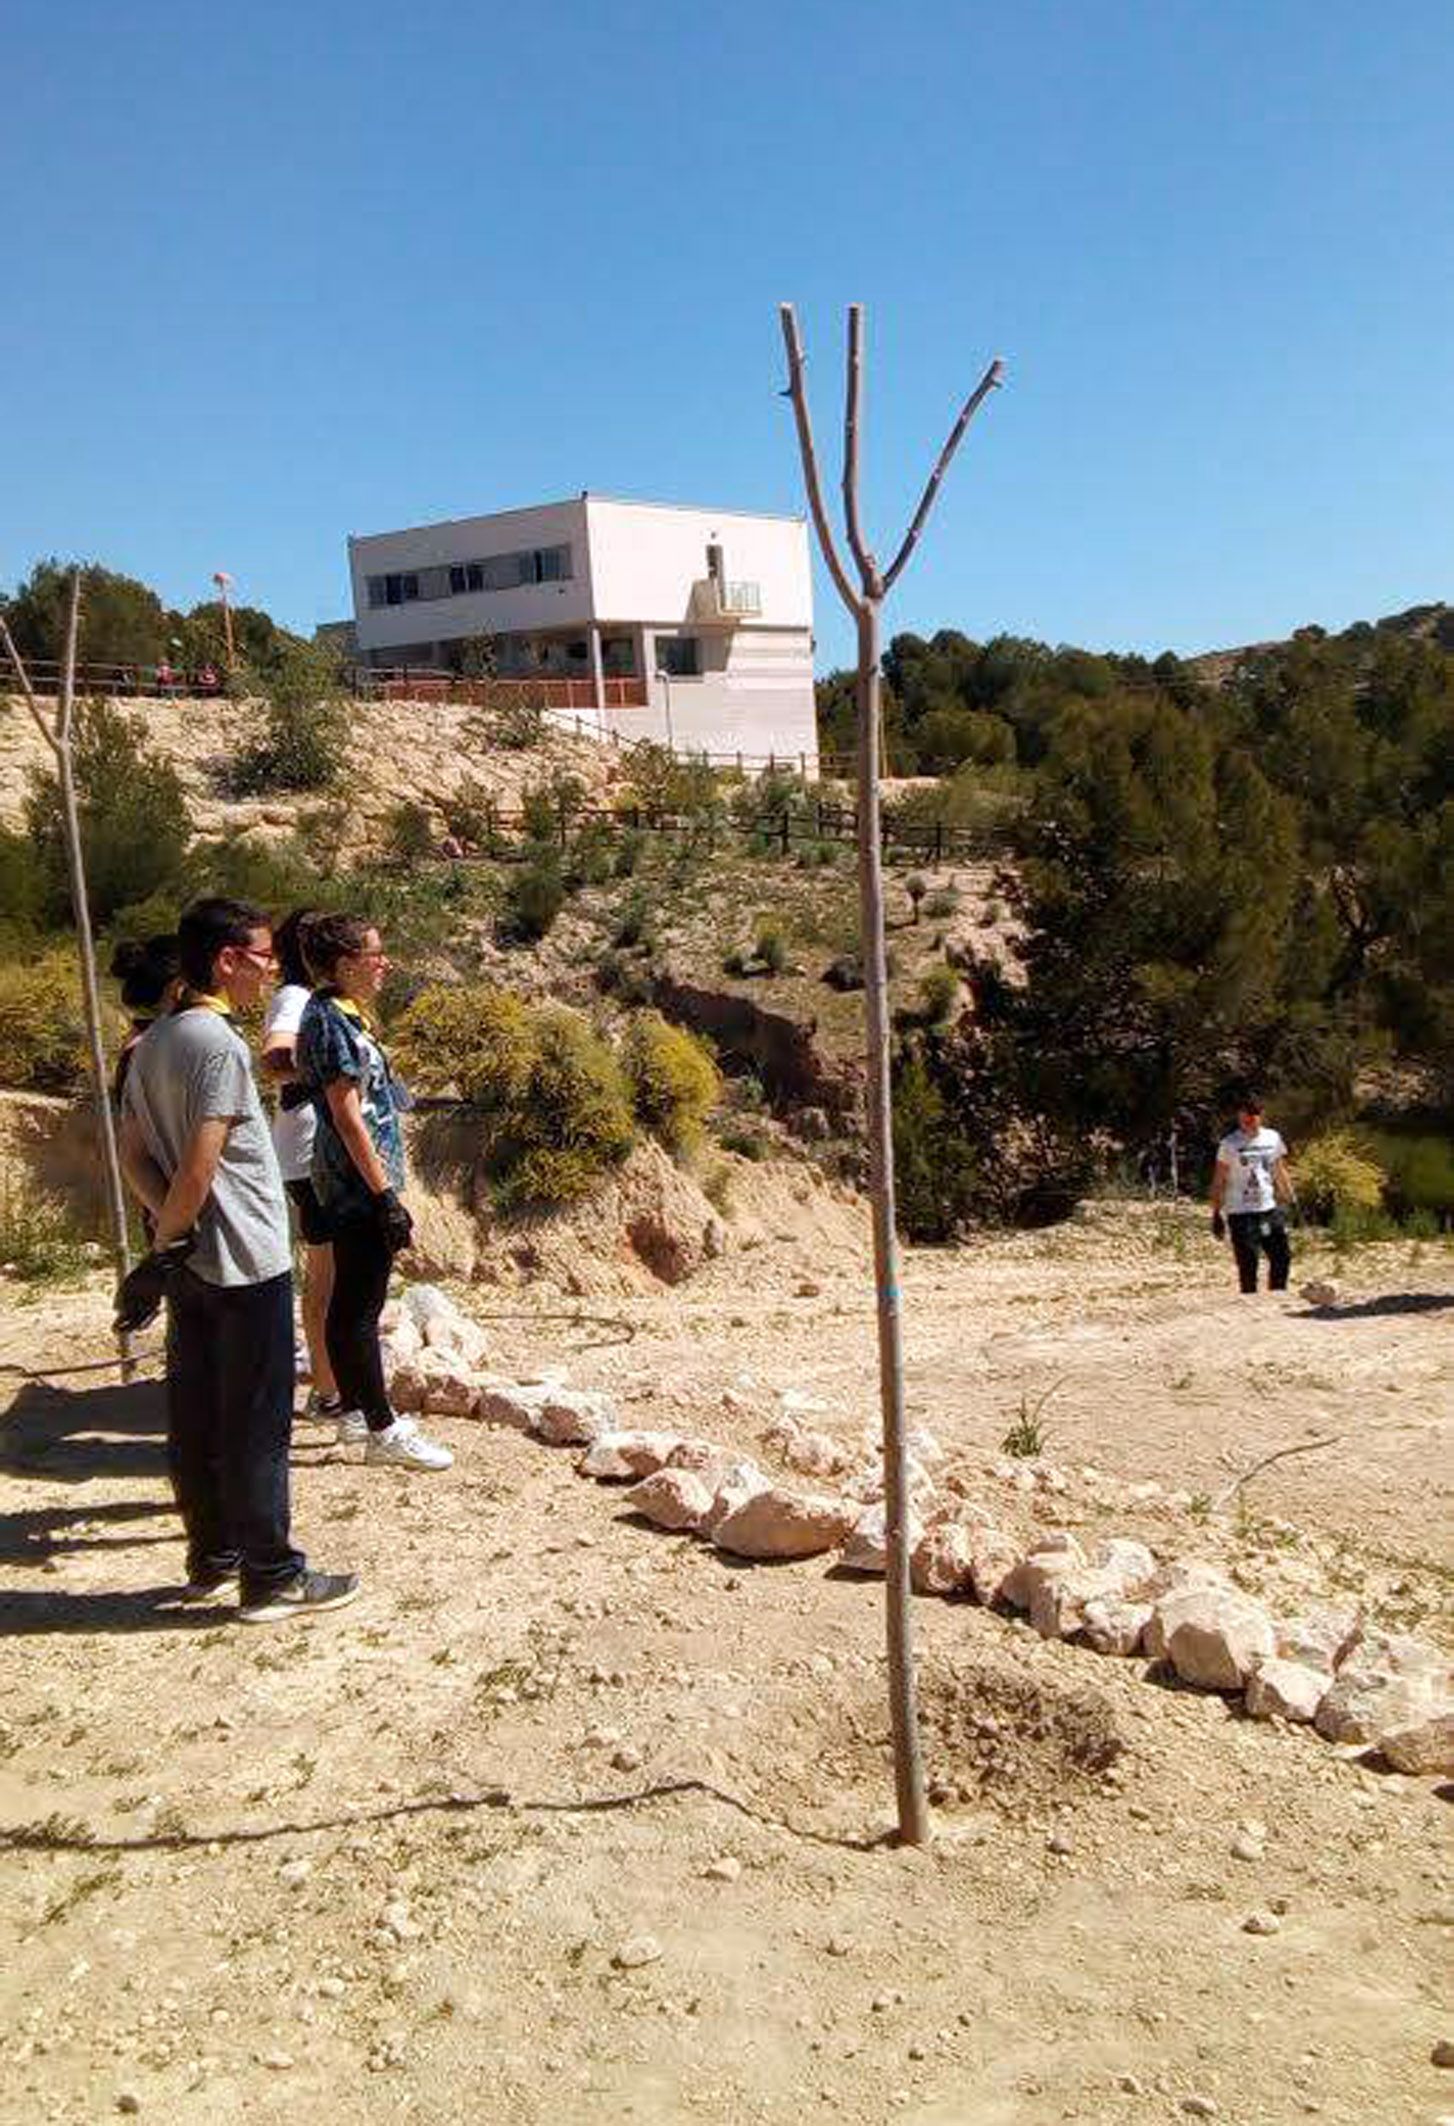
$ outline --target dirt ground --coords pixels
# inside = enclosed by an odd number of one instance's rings
[[[816,1563],[753,1569],[633,1522],[616,1492],[575,1478],[569,1454],[466,1422],[438,1424],[459,1458],[448,1476],[402,1480],[364,1468],[299,1427],[295,1516],[316,1563],[360,1568],[367,1591],[351,1611],[268,1633],[175,1607],[182,1558],[162,1476],[158,1388],[19,1382],[0,1436],[0,1821],[8,1848],[0,1881],[0,2120],[498,2120],[905,2121],[944,2126],[1218,2119],[1239,2126],[1431,2126],[1454,2111],[1454,2075],[1429,2057],[1454,2026],[1439,1998],[1453,1916],[1446,1788],[1381,1772],[1301,1731],[1276,1729],[964,1603],[918,1602],[927,1760],[940,1803],[929,1850],[890,1846],[879,1586]],[[1454,1254],[1434,1246],[1357,1253],[1337,1308],[1237,1295],[1198,1221],[1109,1206],[1055,1232],[912,1256],[907,1267],[910,1404],[1003,1521],[1142,1535],[1164,1554],[1218,1555],[1280,1607],[1333,1594],[1436,1637],[1448,1634]],[[596,1300],[479,1287],[456,1295],[490,1327],[501,1372],[557,1365],[620,1396],[629,1416],[751,1445],[788,1386],[820,1396],[826,1426],[855,1441],[874,1416],[873,1324],[860,1247],[826,1220],[812,1250],[767,1230],[671,1293]],[[78,1293],[0,1299],[0,1362],[33,1368],[105,1353],[101,1281]],[[1039,1405],[1046,1460],[1004,1461],[1000,1441]]]

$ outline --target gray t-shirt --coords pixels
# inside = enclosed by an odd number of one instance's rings
[[[277,1158],[252,1073],[248,1047],[224,1014],[199,1006],[157,1021],[135,1048],[123,1095],[123,1113],[134,1117],[149,1153],[169,1182],[197,1126],[208,1119],[233,1118],[213,1184],[198,1221],[198,1243],[186,1266],[207,1282],[223,1286],[260,1284],[292,1268],[287,1205]]]

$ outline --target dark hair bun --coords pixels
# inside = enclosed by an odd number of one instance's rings
[[[148,948],[139,942],[126,939],[116,945],[110,964],[110,974],[117,979],[125,979],[139,972],[147,963],[149,957]]]

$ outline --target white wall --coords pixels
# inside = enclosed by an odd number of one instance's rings
[[[759,583],[763,606],[756,624],[780,628],[812,628],[812,590],[806,525],[802,520],[617,501],[589,494],[585,500],[595,616],[602,621],[689,623],[692,584],[707,578],[706,546],[721,545],[726,579]]]
[[[592,607],[585,505],[579,500],[349,539],[354,608],[361,651],[490,633],[586,624]],[[368,600],[368,576],[460,562],[519,550],[563,544],[572,546],[573,577],[569,582],[538,584],[371,609]]]

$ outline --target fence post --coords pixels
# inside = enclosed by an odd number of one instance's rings
[[[936,865],[941,864],[943,859],[944,831],[943,821],[941,817],[935,821],[935,833],[934,858]]]
[[[782,855],[786,859],[790,852],[790,809],[785,805],[782,812],[781,831]]]

